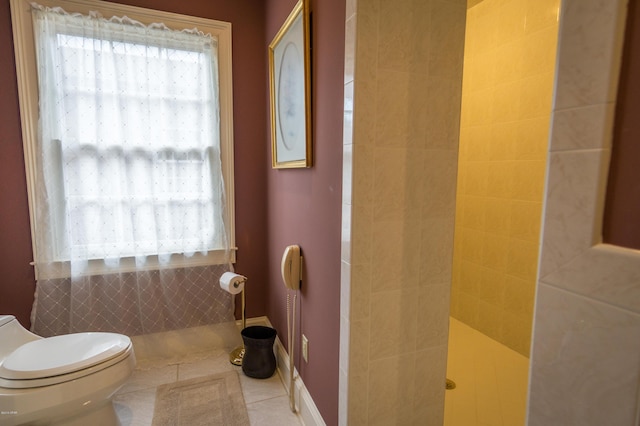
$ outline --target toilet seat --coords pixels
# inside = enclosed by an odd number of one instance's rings
[[[99,332],[101,333],[81,333],[51,337],[37,340],[24,344],[9,355],[0,365],[0,387],[19,389],[47,386],[54,384],[76,379],[101,370],[115,364],[128,356],[131,351],[131,342],[129,338],[120,334]]]

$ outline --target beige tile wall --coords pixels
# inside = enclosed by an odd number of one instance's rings
[[[347,0],[344,135],[340,388],[340,424],[359,425],[394,424],[441,425],[444,411],[444,391],[453,243],[453,232],[465,11],[466,0],[409,0],[365,1]]]
[[[637,424],[640,375],[640,256],[638,252],[600,244],[600,228],[621,41],[625,15],[626,0],[562,0],[562,6],[550,156],[545,196],[545,210],[534,328],[528,420],[528,426],[600,425],[609,424],[632,426]],[[371,360],[370,341],[382,338],[372,326],[371,318],[377,316],[396,318],[394,327],[400,327],[402,322],[420,321],[415,329],[437,338],[442,328],[436,320],[433,326],[420,313],[424,298],[438,298],[426,285],[417,312],[392,305],[382,314],[372,311],[373,290],[372,253],[380,247],[372,247],[375,167],[370,167],[375,149],[375,133],[372,112],[376,101],[377,69],[375,62],[379,33],[387,34],[386,19],[381,19],[376,2],[347,0],[347,26],[345,84],[344,176],[340,372],[340,424],[403,424],[403,413],[422,405],[423,424],[441,425],[440,384],[444,372],[438,343],[425,351],[417,351],[417,341],[409,337],[406,356],[397,353],[375,361]],[[419,378],[418,392],[412,395],[398,390],[403,384],[416,390],[412,375]],[[434,197],[422,204],[445,207],[449,204]],[[443,60],[433,62],[434,66],[450,63],[446,55],[431,51]],[[432,267],[446,275],[446,263],[436,262]],[[402,289],[396,298],[388,301],[403,304]],[[445,244],[439,252],[444,258],[450,247]]]
[[[558,51],[558,62],[545,207],[532,351],[528,426],[578,425],[585,426],[609,425],[636,426],[640,417],[640,252],[602,244],[601,229],[617,84],[627,2],[623,0],[563,0]]]
[[[529,352],[538,256],[538,249],[555,61],[559,0],[485,0],[468,10],[465,44],[459,170],[456,207],[455,250],[452,292],[452,316],[526,356]]]

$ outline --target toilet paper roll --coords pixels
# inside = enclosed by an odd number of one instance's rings
[[[243,290],[247,277],[231,272],[225,272],[220,279],[220,287],[224,290],[234,295],[239,293]]]

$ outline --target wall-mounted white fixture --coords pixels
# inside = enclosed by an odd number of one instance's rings
[[[290,369],[290,384],[289,388],[290,404],[291,411],[296,413],[294,391],[294,366],[295,316],[295,312],[297,292],[300,288],[302,279],[302,260],[301,251],[299,245],[290,245],[284,249],[281,265],[281,274],[286,288],[293,291],[293,300],[291,304],[290,292],[287,290],[287,317],[288,339],[288,345]]]

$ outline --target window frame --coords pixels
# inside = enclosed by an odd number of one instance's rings
[[[218,62],[220,121],[220,151],[225,190],[224,216],[227,224],[230,259],[226,259],[226,252],[222,250],[211,251],[205,255],[197,254],[190,257],[173,254],[169,264],[161,264],[156,256],[149,256],[143,269],[150,270],[165,268],[177,268],[225,263],[229,260],[235,263],[235,217],[233,135],[233,116],[231,23],[227,22],[95,0],[38,0],[39,4],[49,7],[60,7],[68,13],[88,14],[96,10],[105,18],[126,16],[143,24],[162,23],[174,30],[195,28],[218,38]],[[35,218],[36,200],[36,154],[39,114],[39,99],[35,48],[30,0],[10,0],[23,145],[33,253],[34,260],[39,258],[37,254],[36,236],[39,231]],[[89,261],[89,266],[83,274],[92,275],[117,272],[129,272],[141,269],[136,263],[134,258],[126,258],[116,271],[104,268],[102,260]],[[36,278],[62,278],[71,276],[69,262],[59,262],[59,265],[36,265]]]

